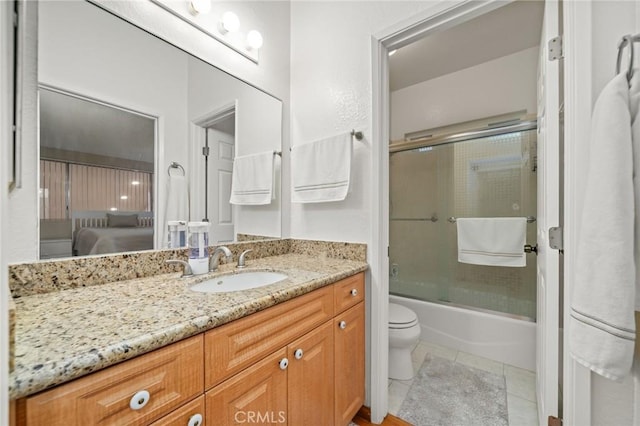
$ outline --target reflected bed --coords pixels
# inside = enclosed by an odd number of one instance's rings
[[[79,211],[72,214],[73,239],[73,255],[77,256],[145,250],[153,249],[153,237],[154,233],[152,212],[121,212],[117,214],[100,211]]]

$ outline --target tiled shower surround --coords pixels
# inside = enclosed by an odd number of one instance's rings
[[[496,267],[466,264],[457,262],[457,239],[456,224],[448,221],[448,217],[515,217],[536,215],[536,129],[444,145],[421,148],[390,154],[390,292],[424,300],[449,302],[535,318],[536,282],[536,254],[527,254],[527,266],[523,268]],[[526,243],[536,244],[536,223],[528,223]]]

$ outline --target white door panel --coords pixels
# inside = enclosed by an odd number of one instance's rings
[[[207,129],[209,144],[211,151],[209,166],[209,194],[208,198],[209,202],[208,211],[210,212],[211,232],[210,240],[212,243],[233,242],[235,233],[233,218],[233,205],[229,203],[231,192],[231,182],[233,162],[235,151],[235,141],[232,135],[213,129]]]

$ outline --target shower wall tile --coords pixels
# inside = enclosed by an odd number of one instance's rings
[[[527,254],[527,266],[523,268],[503,268],[457,263],[457,239],[456,226],[446,220],[449,216],[462,217],[484,217],[527,216],[536,214],[536,175],[535,171],[536,131],[525,132],[441,146],[425,152],[409,152],[393,154],[391,158],[390,192],[392,219],[396,213],[420,215],[433,209],[440,219],[436,222],[390,222],[391,263],[398,264],[399,274],[391,279],[392,287],[402,287],[405,294],[418,298],[427,293],[434,299],[480,307],[535,318],[536,288],[536,259],[534,254]],[[527,243],[536,244],[536,225],[532,223],[527,226]]]

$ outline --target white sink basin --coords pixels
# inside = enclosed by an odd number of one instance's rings
[[[230,275],[224,275],[201,282],[189,288],[194,291],[209,293],[229,292],[245,290],[257,288],[269,285],[287,279],[287,275],[281,273],[265,271],[248,271]]]

